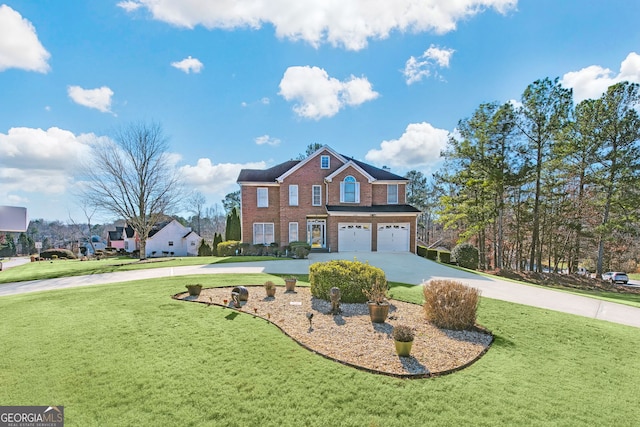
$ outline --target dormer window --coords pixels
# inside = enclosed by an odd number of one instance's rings
[[[359,184],[353,176],[349,175],[340,183],[340,201],[343,203],[359,203]]]
[[[320,158],[320,163],[321,169],[329,169],[330,167],[330,156],[326,155],[322,155]]]

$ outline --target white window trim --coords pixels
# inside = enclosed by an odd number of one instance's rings
[[[360,201],[360,183],[357,181],[354,182],[355,189],[354,190],[355,194],[354,195],[354,200],[352,201],[346,201],[345,196],[345,184],[346,184],[345,180],[349,177],[356,179],[352,176],[350,175],[344,178],[346,179],[340,182],[340,202],[343,203],[359,203]]]
[[[275,230],[274,223],[253,223],[253,244],[262,244],[267,245],[273,243],[275,240]],[[271,237],[272,237],[271,241],[267,241],[266,237],[267,233],[265,232],[266,226],[271,226]],[[262,239],[257,239],[257,235],[261,234]],[[261,228],[261,233],[256,232]]]
[[[292,206],[298,206],[298,185],[296,184],[291,184],[293,185],[289,185],[289,205]]]
[[[268,188],[266,187],[261,187],[257,188],[257,206],[258,208],[269,207],[268,196]],[[263,200],[261,205],[261,203],[261,193],[264,193]]]
[[[330,169],[330,156],[326,155],[321,155],[320,158],[320,165],[321,169]],[[323,160],[326,159],[326,167],[323,166]]]
[[[322,186],[320,185],[313,185],[312,188],[312,206],[322,206]],[[319,199],[318,203],[316,203],[315,198],[315,192],[316,188],[318,191],[318,199]]]
[[[298,241],[299,239],[299,229],[298,222],[290,222],[289,225],[289,242]],[[292,227],[295,230],[292,234]]]
[[[387,204],[398,204],[399,202],[399,185],[397,184],[387,184]],[[390,192],[391,188],[395,188],[395,201],[391,198],[391,194]]]

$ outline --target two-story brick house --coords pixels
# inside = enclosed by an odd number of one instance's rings
[[[416,251],[416,227],[419,210],[407,204],[405,194],[407,179],[390,172],[339,154],[325,145],[304,160],[291,160],[263,170],[242,169],[237,181],[241,188],[242,242],[254,244],[268,244],[276,242],[283,246],[293,241],[308,241],[313,248],[334,251]]]

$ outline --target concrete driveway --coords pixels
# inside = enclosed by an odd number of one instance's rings
[[[163,277],[199,274],[246,273],[307,274],[310,264],[334,259],[358,260],[383,269],[389,281],[419,285],[431,279],[455,279],[479,289],[484,297],[496,299],[623,324],[640,328],[640,308],[633,307],[533,286],[529,286],[483,276],[452,268],[409,253],[342,252],[334,253],[311,254],[308,260],[292,260],[274,261],[161,268],[126,272],[111,273],[12,283],[0,285],[0,296],[56,289]]]

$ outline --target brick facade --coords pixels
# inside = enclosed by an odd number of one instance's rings
[[[409,224],[408,248],[415,253],[417,209],[405,204],[406,179],[383,170],[342,156],[325,146],[301,162],[289,161],[264,171],[252,170],[242,170],[237,182],[241,185],[241,217],[243,242],[253,243],[253,226],[257,223],[272,223],[274,227],[274,241],[285,247],[294,236],[290,236],[290,223],[297,223],[297,240],[316,242],[318,247],[332,251],[339,251],[339,224],[369,224],[371,236],[371,250],[377,250],[378,228],[379,224]],[[341,203],[341,183],[348,176],[352,176],[359,184],[359,203]],[[398,204],[387,205],[388,184],[398,186]],[[258,188],[268,188],[268,207],[257,207],[258,197]],[[313,205],[313,186],[319,186],[321,199],[318,207]],[[297,205],[290,203],[290,186],[297,186]],[[321,156],[329,156],[328,168],[321,168]],[[307,230],[309,221],[314,221],[313,236],[309,236]],[[325,234],[321,235],[323,224]]]

